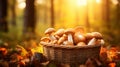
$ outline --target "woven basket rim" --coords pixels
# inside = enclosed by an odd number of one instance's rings
[[[79,46],[70,46],[60,45],[48,43],[44,42],[40,42],[43,46],[47,47],[58,48],[73,49],[82,48],[87,48],[100,47],[101,45],[100,44],[96,45],[91,45]]]

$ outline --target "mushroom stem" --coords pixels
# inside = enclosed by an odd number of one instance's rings
[[[95,45],[96,41],[96,38],[92,38],[88,43],[88,45]]]
[[[52,41],[55,40],[57,39],[52,35],[54,31],[55,33],[55,29],[53,28],[48,28],[45,32],[46,36],[48,34],[50,38]]]
[[[68,34],[68,41],[73,43],[73,39],[71,34]]]
[[[105,44],[105,42],[102,38],[100,44],[103,45]]]
[[[49,36],[52,41],[57,39],[52,35],[51,35]]]

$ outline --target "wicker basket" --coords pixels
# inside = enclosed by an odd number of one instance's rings
[[[84,64],[88,58],[95,57],[95,58],[99,58],[100,49],[101,45],[93,45],[79,46],[64,46],[54,45],[43,43],[42,43],[44,51],[45,56],[49,59],[47,60],[53,61],[57,63],[61,63],[74,64]]]

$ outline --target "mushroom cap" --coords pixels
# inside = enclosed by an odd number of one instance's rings
[[[57,40],[55,40],[51,42],[54,44],[57,44]]]
[[[60,29],[54,33],[55,35],[62,36],[64,33],[64,29]]]
[[[66,40],[67,40],[67,36],[65,35],[64,35],[60,38],[59,38],[58,42],[59,46],[61,44]]]
[[[78,44],[77,42],[77,46],[83,46],[87,45],[83,42],[79,42]]]
[[[50,33],[55,32],[55,29],[54,28],[49,28],[45,30],[45,34],[52,34]]]
[[[46,42],[50,42],[50,38],[48,37],[43,37],[42,36],[41,41]]]
[[[61,37],[58,41],[58,43],[59,45],[63,43],[66,39],[65,37]]]
[[[77,33],[75,33],[74,36],[74,43],[77,44],[79,42],[85,42],[86,40],[85,36],[81,34]]]
[[[92,34],[93,33],[86,33],[85,36],[87,40],[94,38]]]
[[[75,32],[75,30],[73,28],[69,28],[65,30],[65,34],[68,34],[66,35],[71,34],[73,35]]]
[[[76,34],[76,32],[83,33],[84,33],[84,28],[82,26],[78,26],[74,28],[75,32]]]
[[[74,44],[72,42],[66,41],[63,43],[67,46],[74,46]]]
[[[101,33],[97,32],[92,32],[93,37],[97,38],[98,39],[102,39],[103,38]]]
[[[53,36],[58,40],[60,37],[61,36],[55,35]]]
[[[104,45],[105,43],[103,39],[99,39],[96,41],[96,45]]]

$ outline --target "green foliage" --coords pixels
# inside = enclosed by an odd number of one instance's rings
[[[17,44],[18,40],[17,41],[13,35],[10,35],[7,33],[0,32],[0,40],[3,42],[5,42],[9,44],[9,47],[13,47]]]

